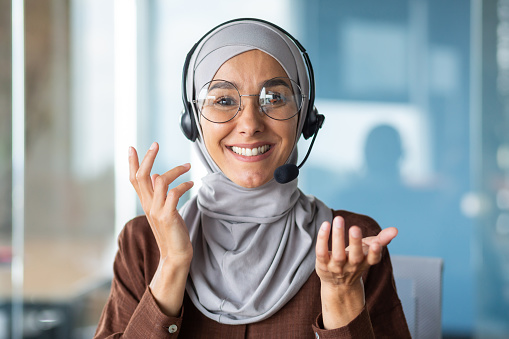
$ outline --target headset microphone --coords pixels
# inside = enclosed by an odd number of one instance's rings
[[[316,128],[314,132],[313,138],[306,154],[306,155],[299,166],[292,164],[286,164],[279,167],[274,171],[274,177],[277,182],[281,184],[288,183],[296,179],[299,174],[299,170],[303,165],[306,161],[310,154],[312,148],[317,136],[319,130],[322,126],[325,118],[323,114],[318,114],[315,108],[317,122],[316,123]]]

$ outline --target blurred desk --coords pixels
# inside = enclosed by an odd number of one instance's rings
[[[41,238],[25,240],[24,280],[23,292],[24,296],[24,338],[49,338],[53,339],[84,338],[90,338],[90,333],[96,324],[109,293],[110,279],[115,248],[115,243],[110,239],[85,237],[79,239],[51,238],[45,239]],[[0,339],[10,338],[11,291],[11,265],[3,263],[0,268]]]

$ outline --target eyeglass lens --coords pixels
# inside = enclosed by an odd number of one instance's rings
[[[226,122],[234,118],[240,109],[242,102],[241,96],[254,96],[249,94],[241,95],[236,87],[233,83],[223,80],[213,80],[203,86],[199,93],[197,102],[200,113],[203,117],[210,121],[219,123]],[[258,102],[259,106],[264,113],[271,118],[277,120],[286,120],[291,118],[297,114],[301,107],[303,99],[299,86],[296,82],[288,78],[281,78],[277,77],[266,81],[257,95],[259,98]]]

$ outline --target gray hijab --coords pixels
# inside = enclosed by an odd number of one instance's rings
[[[224,175],[208,153],[199,127],[199,136],[195,143],[199,155],[208,171],[196,196],[189,200],[180,211],[189,229],[194,251],[186,290],[193,303],[204,315],[218,322],[229,324],[244,324],[256,322],[268,318],[284,306],[300,289],[314,270],[316,236],[320,225],[324,220],[332,221],[332,211],[323,203],[314,197],[305,195],[298,189],[296,180],[286,184],[279,184],[273,179],[260,187],[244,188],[234,183]],[[298,82],[304,94],[309,92],[309,81],[305,64],[299,49],[287,36],[271,25],[252,20],[243,20],[223,25],[207,36],[196,49],[189,66],[187,82],[187,92],[196,97],[196,92],[207,82],[211,80],[224,62],[241,53],[255,49],[261,50],[275,58],[282,66],[290,78]],[[298,136],[301,132],[308,103],[307,98],[299,115]],[[297,148],[295,144],[287,163],[297,162]],[[195,118],[199,122],[197,110],[193,107]]]

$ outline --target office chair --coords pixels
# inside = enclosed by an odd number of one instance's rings
[[[439,258],[418,257],[393,255],[391,258],[396,286],[410,331],[413,339],[430,338],[441,338],[442,279],[443,269],[443,260]]]

